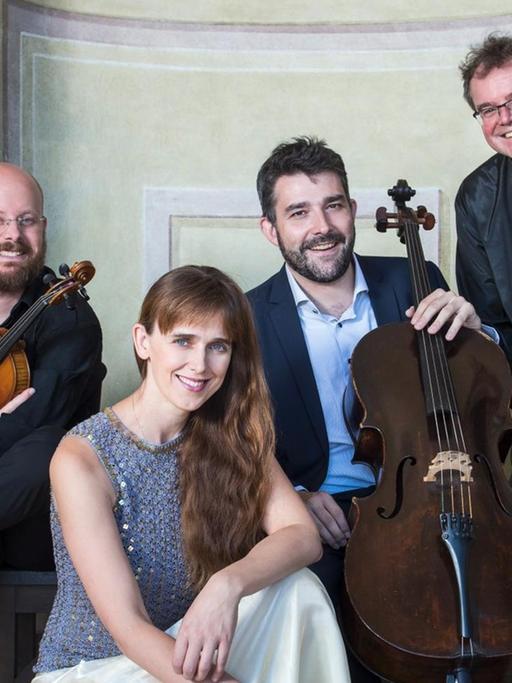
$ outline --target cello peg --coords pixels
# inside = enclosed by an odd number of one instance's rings
[[[435,218],[433,214],[427,211],[426,206],[421,205],[417,207],[416,212],[418,223],[422,225],[425,230],[430,230],[434,227],[435,223]]]
[[[436,221],[434,215],[431,213],[427,212],[420,220],[419,218],[419,223],[422,224],[423,228],[426,230],[431,230],[434,226]]]
[[[377,231],[381,232],[385,232],[389,227],[388,220],[391,216],[388,213],[386,207],[379,207],[376,211],[376,227]]]

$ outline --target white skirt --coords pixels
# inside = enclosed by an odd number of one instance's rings
[[[227,671],[242,683],[344,683],[349,683],[350,679],[344,646],[337,623],[332,603],[319,579],[307,569],[303,569],[260,591],[244,598],[240,601],[237,625],[226,667]],[[156,679],[125,656],[121,655],[92,661],[81,661],[78,665],[56,671],[38,674],[31,683],[133,683],[138,682],[155,683]],[[180,620],[166,632],[175,637],[181,624]]]

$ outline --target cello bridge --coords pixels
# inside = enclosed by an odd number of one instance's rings
[[[473,480],[471,475],[472,467],[470,456],[466,453],[452,450],[438,452],[429,465],[427,474],[423,479],[424,482],[435,482],[437,475],[441,472],[453,473],[455,471],[460,472],[460,481],[465,482],[472,482]]]

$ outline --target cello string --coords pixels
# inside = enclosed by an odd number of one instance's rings
[[[439,449],[453,451],[453,446],[451,442],[450,433],[454,436],[457,447],[456,451],[460,462],[459,434],[454,416],[459,416],[454,399],[453,386],[448,369],[445,349],[443,341],[438,335],[432,335],[425,331],[422,337],[427,366],[432,367],[435,378],[435,387],[437,391],[438,403],[433,397],[434,416],[437,416],[437,408],[441,411],[445,438],[445,447]],[[411,246],[410,251],[414,266],[422,282],[422,291],[418,295],[418,302],[431,291],[425,261],[416,223],[411,223],[409,229]],[[452,460],[449,456],[448,463],[449,470],[450,492],[452,511],[455,511],[454,470],[452,466]],[[444,469],[441,467],[441,486],[443,491],[444,475]],[[447,422],[446,410],[444,410],[444,403],[448,409],[451,426]],[[444,512],[444,495],[442,501],[442,509]],[[464,509],[463,495],[461,491],[462,505]],[[444,390],[445,401],[442,400]],[[458,472],[462,471],[459,465]]]
[[[465,515],[467,510],[472,517],[472,511],[471,488],[469,479],[464,483],[463,473],[466,469],[463,460],[464,456],[468,457],[465,438],[456,399],[453,381],[449,370],[446,352],[440,356],[444,366],[444,375],[446,386],[446,390],[453,408],[451,412],[453,424],[453,428],[457,443],[457,459],[459,478],[458,477],[461,514]]]
[[[446,374],[443,367],[443,362],[446,358],[444,344],[438,334],[432,335],[425,331],[425,351],[428,361],[432,365],[435,378],[435,386],[437,391],[438,403],[433,405],[436,413],[438,408],[441,413],[444,431],[445,445],[441,450],[451,452],[453,448],[450,434],[454,435],[457,442],[457,436],[453,417],[454,413],[454,405],[447,391]],[[410,228],[412,246],[416,267],[422,278],[423,284],[422,298],[428,294],[431,290],[418,229],[415,223]],[[450,495],[452,512],[456,510],[454,481],[455,477],[451,457],[449,457],[448,462],[450,489]],[[443,469],[441,467],[441,486],[444,482]],[[444,390],[444,402],[443,399],[443,388]],[[442,507],[444,512],[444,501]],[[446,417],[449,412],[449,419]]]
[[[464,470],[464,465],[463,458],[467,453],[466,443],[456,399],[454,386],[448,364],[448,360],[444,342],[439,335],[435,335],[435,342],[437,354],[440,362],[440,368],[445,394],[447,398],[450,409],[450,418],[452,425],[452,431],[455,439],[456,447],[455,451],[457,460],[457,470],[459,474],[457,479],[459,492],[461,514],[465,515],[467,506],[470,513],[472,509],[471,496],[471,489],[469,481],[464,482],[463,474]]]
[[[449,411],[451,424],[451,432],[455,439],[459,476],[458,480],[462,515],[466,512],[464,489],[468,498],[468,508],[471,509],[471,493],[468,481],[465,488],[462,475],[463,467],[461,452],[466,453],[465,441],[454,391],[453,383],[449,370],[444,342],[438,335],[428,335],[428,346],[436,376],[436,383],[438,390],[439,398],[441,398],[443,389]],[[415,265],[423,281],[423,294],[426,295],[430,290],[423,251],[416,224],[414,223],[410,226],[411,240],[411,250]],[[452,510],[455,511],[454,488],[454,475],[451,457],[449,461],[450,475],[450,486],[452,502]],[[450,431],[446,422],[445,410],[442,411],[448,450],[453,451],[449,436]]]
[[[448,365],[448,360],[445,352],[441,356],[444,367],[444,373],[446,384],[446,390],[453,406],[452,419],[454,419],[454,431],[457,441],[457,453],[460,489],[461,511],[464,516],[466,513],[466,507],[470,517],[472,517],[472,495],[469,472],[465,483],[463,478],[464,464],[462,460],[464,456],[469,459],[464,432],[462,425],[456,398],[454,385]]]
[[[415,289],[416,302],[419,303],[430,291],[430,287],[425,267],[421,244],[419,240],[417,224],[409,220],[407,235],[409,239],[409,252],[412,260],[415,283],[414,287]],[[420,335],[423,343],[424,353],[428,373],[431,386],[431,397],[434,410],[434,419],[438,425],[438,411],[443,415],[444,429],[446,434],[445,439],[449,441],[448,432],[441,400],[441,388],[433,350],[433,336],[423,329]],[[441,437],[439,435],[438,442],[439,450],[443,449]],[[434,376],[435,385],[431,383]]]
[[[455,394],[449,370],[444,340],[440,339],[439,335],[430,335],[423,329],[420,336],[425,352],[425,362],[428,368],[428,383],[432,385],[430,374],[432,364],[432,371],[435,375],[440,408],[443,416],[448,447],[450,438],[445,417],[446,408],[450,410],[451,418],[452,432],[458,445],[459,435],[463,444],[464,440],[459,412],[456,408]],[[416,303],[424,297],[420,296],[420,286],[423,285],[423,295],[427,294],[430,290],[425,261],[422,257],[422,250],[417,229],[413,228],[406,230],[406,241],[409,232],[413,234],[407,243],[413,276],[413,287],[416,294]],[[459,651],[463,657],[468,649],[473,656],[473,643],[471,637],[467,642],[461,634]],[[453,474],[451,458],[449,458],[452,502],[452,509],[454,509]],[[433,403],[434,415],[437,430],[436,407]],[[444,402],[440,392],[441,386],[444,390]],[[461,481],[462,471],[459,467],[459,480]],[[457,448],[458,456],[460,461],[460,448]],[[440,471],[442,482],[443,467]],[[443,493],[441,498],[444,502]],[[442,492],[444,487],[440,486]]]
[[[419,268],[419,259],[418,250],[413,239],[415,227],[412,227],[411,221],[406,220],[404,226],[405,238],[411,264],[411,276],[413,288],[414,298],[416,306],[424,298],[425,290],[425,282],[421,282],[421,272]],[[442,450],[441,430],[439,425],[438,412],[436,409],[436,401],[433,376],[435,377],[428,351],[428,346],[432,343],[427,338],[427,334],[425,330],[421,330],[418,336],[419,341],[423,349],[423,356],[425,360],[425,368],[429,387],[424,387],[424,390],[429,392],[433,408],[433,414],[438,443],[438,453]],[[445,512],[444,487],[444,470],[441,468],[441,511]]]

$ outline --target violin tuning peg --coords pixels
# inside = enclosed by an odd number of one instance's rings
[[[84,286],[80,286],[77,291],[78,294],[86,301],[88,301],[90,298]]]
[[[56,281],[57,283],[57,279],[53,273],[47,273],[43,278],[43,283],[46,285],[53,285]]]
[[[423,205],[419,205],[416,211],[418,218],[422,218],[426,215],[427,211],[426,207]]]
[[[59,273],[64,277],[69,277],[69,267],[67,264],[63,263],[59,266]]]
[[[63,295],[64,297],[66,308],[69,310],[73,310],[76,308],[75,297],[75,292],[68,292]]]

